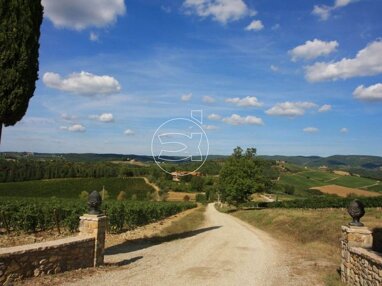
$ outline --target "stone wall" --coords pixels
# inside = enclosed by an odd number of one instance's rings
[[[382,257],[377,253],[367,249],[357,247],[353,247],[349,249],[350,258],[349,271],[347,278],[348,285],[376,285],[374,286],[382,285]]]
[[[341,280],[348,285],[355,285],[359,286],[368,285],[382,285],[382,254],[379,253],[372,250],[373,240],[372,232],[368,228],[364,227],[342,226],[341,257]]]
[[[95,246],[95,236],[81,236],[73,237],[52,241],[27,245],[5,248],[0,248],[0,285],[5,285],[13,281],[28,277],[39,276],[47,274],[53,274],[70,270],[94,266]]]

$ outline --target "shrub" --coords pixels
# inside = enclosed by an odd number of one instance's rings
[[[187,195],[186,194],[183,198],[183,201],[187,201],[186,202],[190,201],[190,197]]]
[[[117,199],[119,201],[123,201],[127,199],[127,197],[126,192],[122,191],[118,194]]]
[[[79,196],[80,199],[84,200],[88,200],[89,193],[86,191],[82,191]]]
[[[283,186],[284,190],[284,193],[289,195],[293,195],[295,192],[295,187],[292,185],[285,185]]]
[[[108,191],[103,189],[103,190],[99,192],[100,196],[101,194],[102,200],[106,200],[109,198],[109,194]]]
[[[206,195],[202,194],[197,194],[196,197],[196,202],[203,203],[201,204],[206,204],[207,202],[207,200]]]

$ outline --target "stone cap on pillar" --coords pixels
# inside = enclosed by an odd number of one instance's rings
[[[371,248],[373,243],[373,240],[372,231],[368,228],[364,226],[360,227],[361,226],[343,226],[341,227],[343,235],[342,240],[346,242],[347,243],[349,247],[356,247]]]
[[[354,226],[344,225],[340,228],[344,231],[348,233],[359,233],[368,234],[372,234],[372,232],[368,227],[364,226]]]
[[[85,214],[81,216],[80,215],[80,220],[95,220],[93,221],[99,220],[103,218],[106,218],[106,215],[104,214]]]

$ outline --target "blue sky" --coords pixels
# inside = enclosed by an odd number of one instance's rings
[[[2,151],[123,153],[150,154],[151,139],[157,128],[167,120],[179,117],[189,118],[191,110],[203,110],[203,127],[209,138],[211,154],[230,154],[233,148],[239,145],[245,147],[256,146],[259,154],[308,155],[361,154],[382,155],[382,77],[382,21],[380,16],[382,1],[372,0],[295,0],[287,1],[265,0],[189,0],[177,1],[131,0],[63,1],[43,0],[45,14],[41,32],[40,64],[39,81],[25,118],[14,126],[3,129]]]

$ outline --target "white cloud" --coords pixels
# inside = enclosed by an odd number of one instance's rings
[[[258,117],[254,116],[250,116],[242,117],[241,116],[236,114],[233,114],[229,117],[225,118],[224,117],[222,121],[228,124],[235,125],[245,125],[243,124],[252,125],[263,125],[264,123],[262,119]]]
[[[339,45],[337,41],[332,41],[328,42],[322,41],[318,39],[314,39],[313,41],[307,41],[302,45],[300,45],[292,49],[289,53],[291,56],[293,61],[295,61],[299,59],[303,59],[307,60],[316,58],[320,56],[327,55],[335,51]]]
[[[104,95],[118,93],[121,89],[119,82],[114,78],[110,76],[104,75],[100,76],[92,74],[87,72],[82,71],[79,73],[71,73],[68,77],[63,79],[59,74],[51,72],[46,72],[43,76],[43,81],[46,86],[57,89],[63,91],[83,95],[92,95],[99,94]]]
[[[116,21],[117,17],[125,14],[126,8],[123,0],[94,0],[90,1],[86,0],[67,0],[63,1],[51,0],[42,0],[42,4],[44,7],[44,15],[51,20],[56,27],[63,28],[68,28],[80,31],[88,27],[103,27],[112,24]]]
[[[338,7],[342,7],[346,6],[352,2],[352,0],[336,0],[335,3],[335,5],[333,6]]]
[[[109,113],[104,113],[100,115],[93,115],[89,116],[89,118],[95,120],[107,123],[114,122],[114,119],[113,114]]]
[[[51,125],[55,123],[55,120],[51,118],[41,117],[33,117],[25,116],[27,117],[23,117],[19,124],[23,125],[28,124],[26,125],[38,126],[47,125]]]
[[[166,6],[162,5],[161,8],[161,10],[165,12],[166,13],[171,13],[172,12],[172,8],[170,6]]]
[[[344,128],[346,127],[340,129],[340,133],[348,133],[349,129],[348,131],[348,128]]]
[[[325,21],[329,18],[332,7],[324,5],[315,5],[313,9],[312,13],[317,16],[323,21]]]
[[[134,131],[130,129],[126,129],[124,132],[125,135],[130,136],[134,135],[136,133]]]
[[[331,12],[338,9],[346,6],[352,2],[355,2],[355,0],[335,0],[333,6],[321,5],[315,5],[313,9],[312,13],[320,18],[320,20],[325,21],[329,19]]]
[[[204,103],[214,103],[215,101],[215,99],[213,97],[209,96],[204,96],[202,100]]]
[[[181,100],[184,101],[190,101],[192,97],[192,93],[187,93],[189,94],[184,94],[181,96]]]
[[[211,120],[216,120],[216,121],[221,119],[221,116],[217,114],[213,114],[215,113],[208,115],[208,119]]]
[[[248,97],[241,98],[237,97],[233,98],[227,98],[225,101],[225,102],[237,104],[235,105],[240,106],[246,107],[251,106],[259,107],[262,106],[262,103],[258,101],[258,99],[257,98],[253,96],[254,97],[246,96]]]
[[[203,129],[208,130],[214,130],[218,129],[218,127],[214,125],[203,125],[203,127],[202,125]]]
[[[314,103],[310,102],[288,102],[278,103],[266,111],[266,114],[270,115],[281,116],[287,116],[289,117],[300,116],[304,115],[306,110],[309,109],[317,107],[318,106]]]
[[[318,110],[320,112],[326,112],[331,110],[332,108],[332,106],[328,104],[325,104],[321,106]]]
[[[306,72],[305,76],[307,80],[312,82],[319,81],[343,79],[359,76],[370,76],[382,73],[382,41],[378,40],[368,45],[357,53],[356,57],[351,59],[344,58],[337,62],[331,62],[327,63],[323,62],[319,62],[307,67],[305,71]]]
[[[250,31],[259,31],[263,29],[264,27],[264,26],[261,21],[262,20],[253,20],[245,29],[245,30]]]
[[[90,32],[89,37],[90,40],[94,42],[97,42],[99,40],[99,36],[98,34],[94,32]]]
[[[270,68],[273,72],[278,72],[279,71],[279,67],[275,65],[271,65]]]
[[[382,101],[382,85],[381,83],[377,83],[377,84],[366,87],[363,85],[358,86],[353,92],[353,96],[358,99],[368,101]]]
[[[319,129],[315,127],[307,127],[303,129],[304,132],[309,133],[315,133],[319,131]]]
[[[212,17],[214,20],[224,24],[228,22],[238,20],[248,15],[253,16],[257,13],[256,12],[248,8],[244,1],[240,0],[186,0],[183,4],[186,9],[187,9],[187,13],[194,13],[201,17]]]
[[[279,29],[281,27],[280,24],[276,24],[272,26],[271,29],[271,30],[275,31]]]
[[[62,130],[66,130],[72,132],[85,132],[86,130],[85,126],[84,126],[80,124],[74,124],[70,126],[61,126],[60,129]]]
[[[78,118],[77,117],[77,116],[66,114],[68,113],[62,113],[61,116],[61,118],[67,121],[72,121]]]

